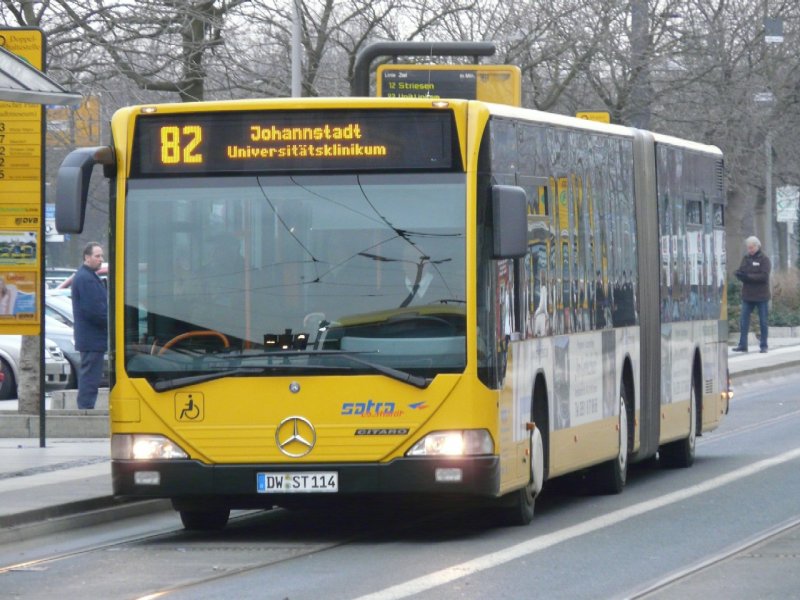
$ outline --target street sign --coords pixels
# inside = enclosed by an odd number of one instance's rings
[[[781,18],[764,17],[764,23],[765,43],[783,43],[784,39],[783,26],[783,22]]]
[[[40,331],[40,282],[42,246],[44,242],[42,234],[42,214],[44,147],[43,142],[44,128],[43,109],[42,105],[19,102],[0,102],[0,333],[7,334],[38,335]],[[28,62],[33,67],[40,70],[44,67],[44,35],[41,30],[30,28],[0,29],[0,46]]]
[[[516,106],[521,106],[521,76],[519,67],[509,65],[380,65],[377,71],[377,95],[381,97],[402,98],[458,98],[498,103]]]
[[[56,227],[55,212],[55,204],[51,203],[47,203],[45,206],[44,233],[46,242],[63,242],[68,238],[63,234],[59,234]]]
[[[781,186],[776,189],[776,218],[778,222],[794,222],[798,220],[798,206],[800,203],[800,189],[798,186],[788,185],[786,186]]]

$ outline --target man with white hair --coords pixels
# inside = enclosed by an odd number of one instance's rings
[[[735,275],[742,283],[742,307],[740,325],[740,340],[738,346],[732,350],[738,352],[748,352],[748,337],[751,313],[754,309],[758,309],[760,332],[760,353],[766,353],[768,349],[767,339],[768,331],[767,318],[770,289],[769,279],[771,268],[770,260],[761,250],[761,242],[757,237],[751,236],[746,239],[745,243],[747,251]]]

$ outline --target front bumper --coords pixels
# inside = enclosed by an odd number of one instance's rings
[[[335,497],[360,495],[391,494],[451,495],[493,497],[498,494],[500,479],[499,457],[494,456],[453,459],[404,458],[381,464],[337,464],[319,463],[289,466],[285,464],[208,465],[192,460],[137,461],[129,460],[112,460],[112,477],[114,494],[121,497],[182,499],[203,498],[227,499],[226,503],[232,508],[246,508],[261,505],[281,504],[281,500],[292,501],[302,496],[305,501],[315,498],[331,499],[332,494],[259,494],[256,490],[257,473],[271,473],[330,471],[338,472],[339,490]],[[436,468],[460,468],[463,476],[459,482],[436,482]],[[159,472],[159,485],[136,485],[133,474],[138,471]]]
[[[47,361],[45,364],[45,385],[46,389],[60,389],[68,385],[71,372],[71,365],[66,359],[57,361]]]

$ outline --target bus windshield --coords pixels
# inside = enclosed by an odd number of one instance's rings
[[[392,174],[130,179],[126,204],[124,320],[127,373],[154,381],[189,375],[230,371],[240,374],[354,373],[373,372],[367,367],[379,365],[425,376],[462,370],[466,362],[465,318],[465,175],[457,173]]]

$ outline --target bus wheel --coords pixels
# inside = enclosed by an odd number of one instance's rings
[[[619,402],[619,418],[618,422],[619,436],[618,453],[616,458],[592,468],[589,474],[589,482],[594,493],[601,494],[620,494],[626,484],[627,474],[629,443],[629,413],[628,390],[627,385],[622,381]]]
[[[695,379],[694,376],[690,387],[689,426],[689,433],[687,437],[683,439],[663,445],[659,450],[659,460],[662,465],[667,468],[686,468],[691,467],[695,460],[697,429],[697,397]]]
[[[530,479],[527,485],[501,499],[501,521],[507,525],[526,525],[533,521],[536,496],[541,492],[544,480],[544,447],[542,438],[539,428],[534,426],[530,435],[530,455],[529,459],[530,469]]]
[[[230,510],[226,508],[212,508],[208,509],[179,510],[180,517],[185,529],[190,530],[207,531],[220,530],[224,528],[229,520]]]

